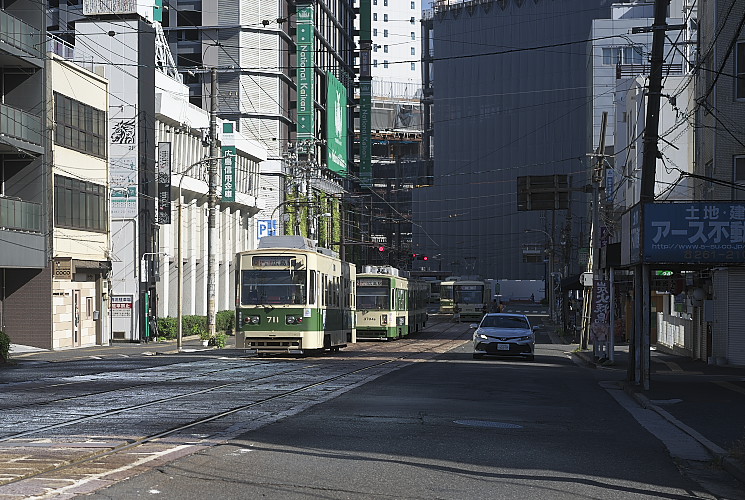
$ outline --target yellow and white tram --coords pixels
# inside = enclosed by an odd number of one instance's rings
[[[260,239],[259,249],[238,253],[236,257],[236,347],[251,350],[257,353],[287,353],[304,354],[326,350],[336,351],[356,339],[354,320],[356,267],[342,261],[330,250],[318,248],[309,240],[300,236],[267,236]]]
[[[484,314],[487,312],[489,304],[489,291],[484,281],[476,280],[453,280],[451,281],[442,281],[440,288],[440,313],[447,314],[452,314],[453,319],[457,321],[480,321]]]

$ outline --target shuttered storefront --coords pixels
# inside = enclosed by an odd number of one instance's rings
[[[745,269],[739,268],[729,268],[728,273],[728,311],[733,315],[729,324],[726,349],[726,356],[728,364],[737,365],[745,365],[745,327],[742,321],[742,309],[745,304]]]

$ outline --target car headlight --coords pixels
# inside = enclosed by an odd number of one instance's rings
[[[488,336],[484,334],[479,333],[475,335],[477,336],[475,337],[482,339],[488,339]]]
[[[520,337],[520,340],[524,340],[522,341],[528,340],[532,340],[533,338],[533,336],[531,335],[526,336]]]
[[[243,318],[243,323],[246,324],[250,324],[255,325],[260,323],[260,317],[258,316],[247,316]]]

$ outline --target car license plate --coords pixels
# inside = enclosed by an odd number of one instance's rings
[[[507,350],[508,352],[510,349],[510,345],[508,344],[498,344],[497,349],[501,351]]]

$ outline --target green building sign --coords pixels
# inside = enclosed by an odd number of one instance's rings
[[[327,165],[330,170],[345,176],[347,172],[348,150],[347,105],[347,89],[332,73],[328,72],[327,75],[328,86],[327,91]]]
[[[297,9],[297,139],[314,139],[314,10],[312,4],[298,4]]]

